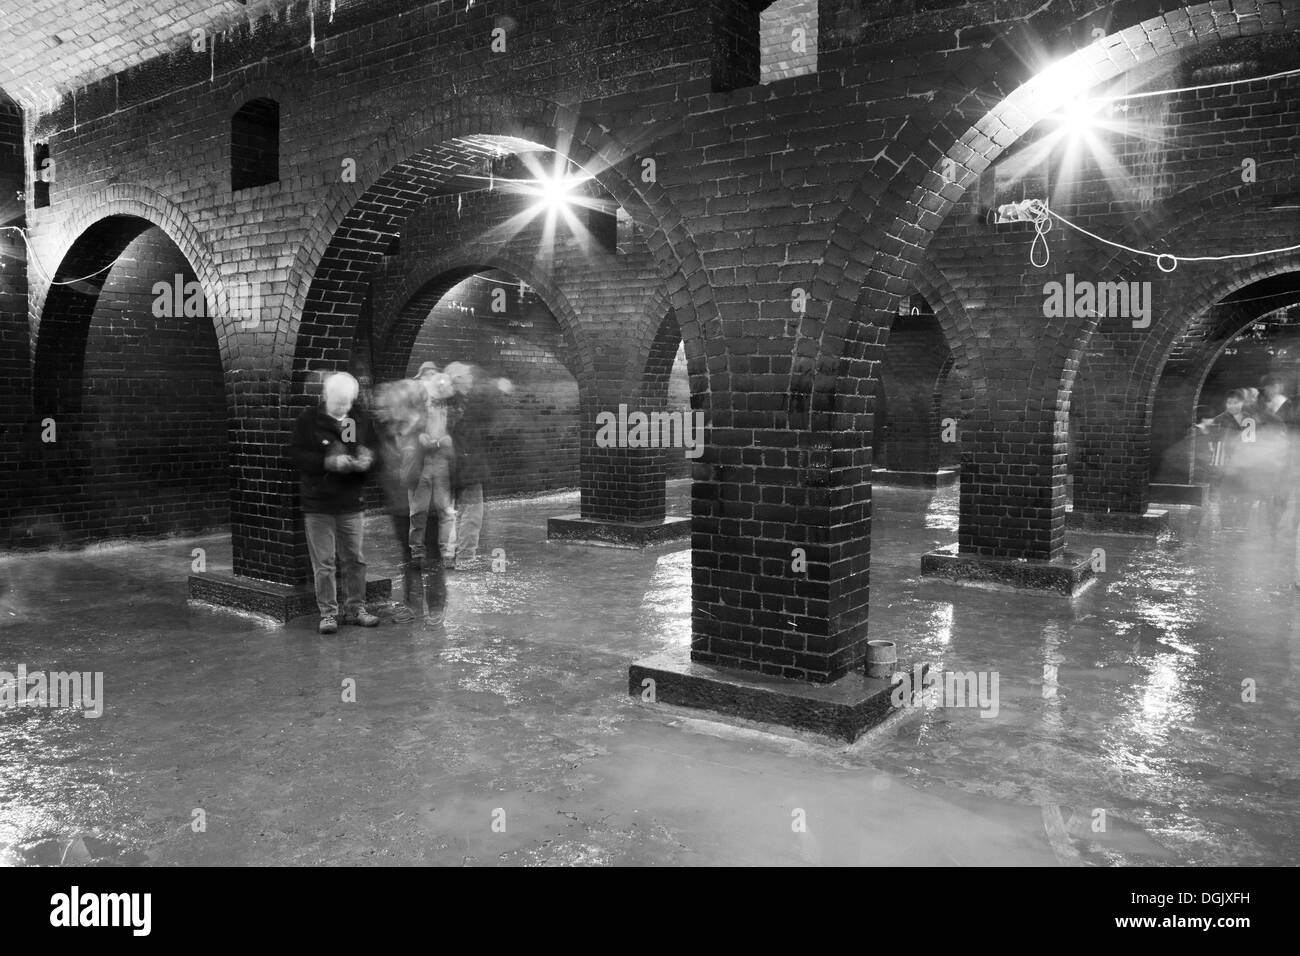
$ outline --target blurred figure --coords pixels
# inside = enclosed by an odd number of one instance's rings
[[[407,613],[403,620],[420,617],[431,627],[441,623],[445,610],[445,579],[440,562],[425,560],[431,546],[436,554],[439,521],[437,515],[423,513],[417,521],[413,506],[419,501],[417,491],[425,466],[426,450],[422,442],[426,425],[427,391],[417,380],[400,380],[382,385],[378,395],[376,415],[381,424],[383,463],[382,477],[386,502],[402,557],[404,602]]]
[[[1282,375],[1268,374],[1260,381],[1264,396],[1263,407],[1275,419],[1280,430],[1278,453],[1279,461],[1275,486],[1270,501],[1270,521],[1275,533],[1280,528],[1293,535],[1300,520],[1300,508],[1292,507],[1290,523],[1283,529],[1283,521],[1289,505],[1300,504],[1292,501],[1300,463],[1300,412],[1286,394],[1286,382]]]
[[[1226,530],[1239,530],[1241,501],[1246,489],[1242,479],[1241,464],[1242,435],[1248,427],[1246,423],[1252,420],[1246,415],[1247,393],[1241,389],[1234,389],[1226,394],[1224,412],[1211,419],[1205,419],[1193,427],[1209,437],[1211,457],[1208,470],[1211,502],[1218,511],[1222,525]]]
[[[436,364],[432,362],[424,362],[419,367],[413,379],[425,385],[426,380],[431,377],[440,373]]]
[[[352,409],[360,390],[356,378],[342,371],[328,376],[323,384],[321,405],[304,411],[296,420],[290,450],[300,473],[300,497],[320,616],[319,633],[336,634],[339,625],[335,569],[342,567],[345,607],[342,623],[373,627],[380,619],[365,609],[366,569],[363,554],[364,507],[363,490],[368,472],[375,462],[371,424],[364,412]]]
[[[513,387],[507,378],[489,380],[480,369],[467,363],[452,362],[444,370],[456,392],[451,404],[450,434],[456,450],[454,475],[456,514],[454,557],[446,566],[458,570],[473,570],[479,566],[478,553],[484,513],[483,485],[489,475],[488,448],[493,434],[501,395],[510,393]]]
[[[1225,412],[1194,427],[1209,436],[1212,460],[1209,467],[1211,503],[1219,509],[1223,528],[1230,530],[1244,530],[1253,509],[1260,504],[1261,519],[1273,534],[1277,533],[1273,504],[1286,463],[1286,429],[1281,419],[1269,411],[1265,403],[1251,404],[1251,394],[1258,396],[1258,389],[1235,389],[1226,394]]]
[[[411,498],[411,541],[423,541],[424,524],[431,509],[436,512],[438,524],[438,550],[420,557],[441,562],[454,557],[450,546],[456,520],[456,512],[453,504],[451,479],[454,454],[454,444],[448,432],[449,404],[455,394],[450,376],[436,371],[421,374],[419,381],[425,392],[425,425],[418,438],[424,453],[424,464]]]

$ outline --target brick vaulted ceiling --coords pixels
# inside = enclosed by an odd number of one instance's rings
[[[286,7],[287,0],[65,0],[0,0],[0,88],[27,110],[39,111],[52,105],[51,98],[191,43],[191,30],[201,28],[213,34]],[[319,0],[327,11],[331,0]]]

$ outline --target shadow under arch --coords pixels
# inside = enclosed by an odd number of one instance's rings
[[[28,272],[32,275],[29,311],[33,342],[39,339],[41,320],[46,311],[46,301],[51,293],[58,295],[59,286],[52,284],[82,277],[103,268],[114,258],[95,254],[85,242],[86,234],[100,222],[113,217],[137,218],[159,228],[182,252],[203,288],[208,314],[213,317],[225,367],[231,368],[231,348],[235,324],[230,315],[229,299],[214,255],[205,238],[177,205],[155,190],[134,184],[123,183],[113,185],[86,196],[76,196],[73,215],[60,223],[61,242],[53,248],[53,257],[47,257],[48,250],[36,249],[42,262]],[[60,264],[52,273],[45,264],[50,261]]]
[[[594,386],[596,371],[591,345],[572,304],[557,285],[519,257],[501,248],[470,246],[441,257],[410,272],[404,277],[392,300],[398,304],[396,316],[380,336],[375,369],[376,379],[402,378],[410,354],[425,318],[450,289],[472,275],[497,270],[507,273],[524,282],[537,293],[561,328],[573,358],[571,372],[579,384],[580,396],[586,396]]]
[[[36,420],[54,429],[54,440],[40,442],[38,524],[48,532],[57,525],[59,542],[209,530],[227,524],[231,510],[229,442],[233,427],[230,381],[221,348],[221,322],[211,316],[211,304],[187,255],[160,226],[138,216],[118,214],[99,219],[75,239],[46,287],[33,357],[33,407]]]

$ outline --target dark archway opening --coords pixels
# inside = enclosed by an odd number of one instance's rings
[[[228,415],[219,342],[203,292],[185,255],[160,228],[135,217],[114,216],[95,224],[75,244],[60,267],[45,304],[36,351],[34,399],[42,434],[38,487],[26,510],[26,538],[34,545],[67,545],[111,538],[203,532],[229,523]]]
[[[493,437],[488,445],[489,477],[483,488],[487,498],[533,494],[578,487],[580,431],[578,361],[571,342],[541,295],[524,281],[501,269],[487,268],[467,272],[463,269],[431,280],[402,310],[374,364],[376,381],[415,376],[421,364],[431,361],[442,370],[452,361],[477,365],[488,378],[509,378],[513,390],[500,401]]]
[[[916,294],[901,300],[898,316],[894,319],[876,389],[876,399],[873,459],[873,479],[881,483],[934,484],[941,469],[956,467],[960,462],[960,427],[963,384],[966,380],[965,369],[958,363],[935,312],[923,296]]]

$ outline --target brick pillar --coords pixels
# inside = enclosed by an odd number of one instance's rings
[[[312,580],[299,505],[299,478],[288,457],[287,448],[298,407],[278,408],[279,390],[266,370],[239,369],[234,374],[240,399],[231,449],[231,531],[234,574],[285,585],[303,585]]]
[[[1064,411],[1047,410],[1037,416],[1026,415],[1023,399],[1026,385],[1007,380],[990,387],[990,392],[1003,400],[992,406],[985,402],[978,403],[962,437],[963,444],[960,495],[959,552],[964,555],[1049,561],[1061,557],[1065,546],[1067,439]]]
[[[590,543],[611,543],[627,546],[644,546],[674,539],[685,539],[690,533],[691,519],[666,515],[665,470],[666,454],[683,455],[683,448],[630,447],[622,443],[597,442],[599,414],[610,416],[615,421],[631,419],[638,412],[647,416],[665,410],[664,406],[632,398],[614,398],[608,400],[583,402],[580,447],[581,508],[579,514],[553,517],[548,520],[548,537]]]
[[[1079,513],[1117,513],[1141,515],[1148,509],[1150,491],[1150,435],[1144,409],[1128,403],[1098,402],[1080,407],[1075,427],[1075,460],[1072,466],[1074,512]]]
[[[581,516],[586,519],[619,522],[642,522],[662,519],[665,514],[665,475],[663,454],[659,449],[598,448],[594,439],[596,428],[593,416],[585,424],[580,456],[581,482]]]
[[[714,480],[694,484],[692,660],[805,681],[833,682],[864,660],[867,626],[870,494],[865,487],[831,486],[832,443],[808,433],[796,434],[783,430],[714,429],[711,434]],[[794,549],[803,550],[807,572],[793,570]],[[870,458],[869,449],[843,449],[842,456]]]
[[[24,485],[30,483],[30,470],[38,459],[31,442],[39,440],[39,433],[31,419],[29,341],[25,243],[17,233],[6,231],[0,234],[0,260],[4,265],[0,272],[0,548],[19,545],[20,523],[16,519]],[[16,104],[0,92],[0,195],[12,198],[24,189],[25,176],[22,114]],[[23,225],[20,218],[14,225]]]
[[[696,424],[689,410],[668,409],[669,379],[682,335],[671,309],[657,327],[645,355],[637,351],[626,327],[645,322],[645,295],[600,303],[589,291],[583,303],[590,313],[598,310],[606,315],[626,315],[628,324],[590,327],[588,334],[594,346],[597,380],[583,398],[580,452],[581,520],[584,526],[570,528],[551,522],[551,536],[593,537],[644,543],[688,535],[690,523],[682,518],[667,519],[665,485],[668,456],[684,456],[686,449],[663,442],[685,440],[686,417]],[[635,423],[641,415],[650,423],[646,433],[655,447],[632,447],[633,429],[622,425]],[[616,435],[599,425],[612,419],[619,424]],[[629,526],[657,524],[663,526],[638,530]]]
[[[988,334],[981,342],[978,370],[971,369],[972,405],[968,419],[962,422],[958,544],[955,551],[930,552],[922,562],[923,573],[938,573],[957,579],[991,580],[1011,586],[1073,593],[1089,575],[1066,550],[1067,487],[1069,432],[1067,386],[1074,382],[1078,359],[1071,351],[1080,331],[1079,318],[1046,317],[1041,294],[1021,295],[1022,277],[998,287],[977,315]]]
[[[1120,317],[1102,317],[1089,341],[1088,349],[1075,380],[1072,396],[1076,460],[1072,464],[1074,512],[1081,513],[1142,515],[1148,508],[1149,488],[1151,437],[1147,404],[1151,373],[1146,366],[1152,332],[1148,329],[1133,329],[1131,319]]]
[[[874,409],[874,382],[864,383],[862,394],[837,396],[837,410],[808,413],[809,397],[791,393],[778,402],[760,388],[772,376],[751,374],[751,370],[772,368],[789,356],[733,356],[733,382],[754,384],[754,388],[713,395],[704,456],[693,470],[693,661],[805,681],[832,682],[862,664],[866,652],[871,505],[870,472],[872,449],[862,438]],[[774,338],[772,349],[785,343]]]

